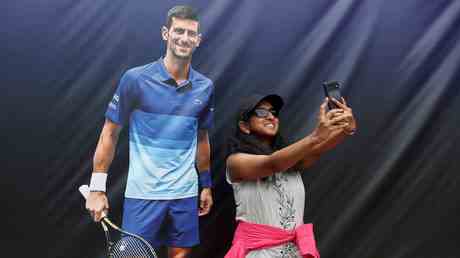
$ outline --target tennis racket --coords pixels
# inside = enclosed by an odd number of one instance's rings
[[[141,237],[135,234],[127,232],[122,229],[112,222],[103,214],[103,218],[100,222],[105,234],[108,258],[158,258],[158,257],[151,245],[147,241]],[[80,193],[84,196],[85,200],[88,196],[90,191],[88,185],[81,185],[79,188]],[[110,231],[109,226],[112,230],[113,232]],[[117,239],[114,241],[112,240]]]

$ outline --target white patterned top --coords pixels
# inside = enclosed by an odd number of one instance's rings
[[[227,180],[233,187],[236,206],[236,220],[242,220],[248,222],[268,225],[288,230],[292,230],[303,223],[305,192],[304,186],[299,172],[293,172],[277,173],[265,179],[260,179],[252,181],[231,182],[227,171]],[[250,258],[301,258],[297,248],[293,242],[287,244],[266,249],[252,251],[245,257]]]

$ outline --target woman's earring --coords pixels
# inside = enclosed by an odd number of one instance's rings
[[[242,121],[240,121],[239,124],[240,129],[243,133],[248,135],[250,134],[250,130],[246,124]]]

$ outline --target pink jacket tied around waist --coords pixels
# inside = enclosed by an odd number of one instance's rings
[[[298,248],[301,255],[305,258],[321,258],[316,247],[313,230],[313,224],[304,224],[291,231],[284,230],[279,228],[261,224],[249,223],[250,222],[239,221],[234,237],[231,249],[229,251],[224,258],[244,258],[251,250],[263,249],[276,246],[290,242],[294,242]]]

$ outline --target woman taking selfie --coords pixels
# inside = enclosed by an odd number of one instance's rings
[[[227,167],[227,179],[233,188],[236,205],[236,218],[238,225],[234,237],[232,247],[224,258],[264,258],[281,257],[285,258],[302,257],[308,257],[319,258],[314,237],[312,224],[304,224],[303,219],[304,212],[305,192],[300,173],[306,168],[310,167],[323,153],[333,148],[349,135],[353,134],[356,128],[356,124],[351,110],[346,104],[344,99],[340,102],[334,99],[326,99],[320,106],[317,124],[312,133],[292,144],[288,145],[283,144],[282,138],[279,133],[280,120],[278,116],[283,104],[282,98],[277,95],[252,95],[243,101],[240,107],[236,127],[236,131],[230,142],[226,163]],[[339,108],[327,111],[328,100],[334,102]]]

